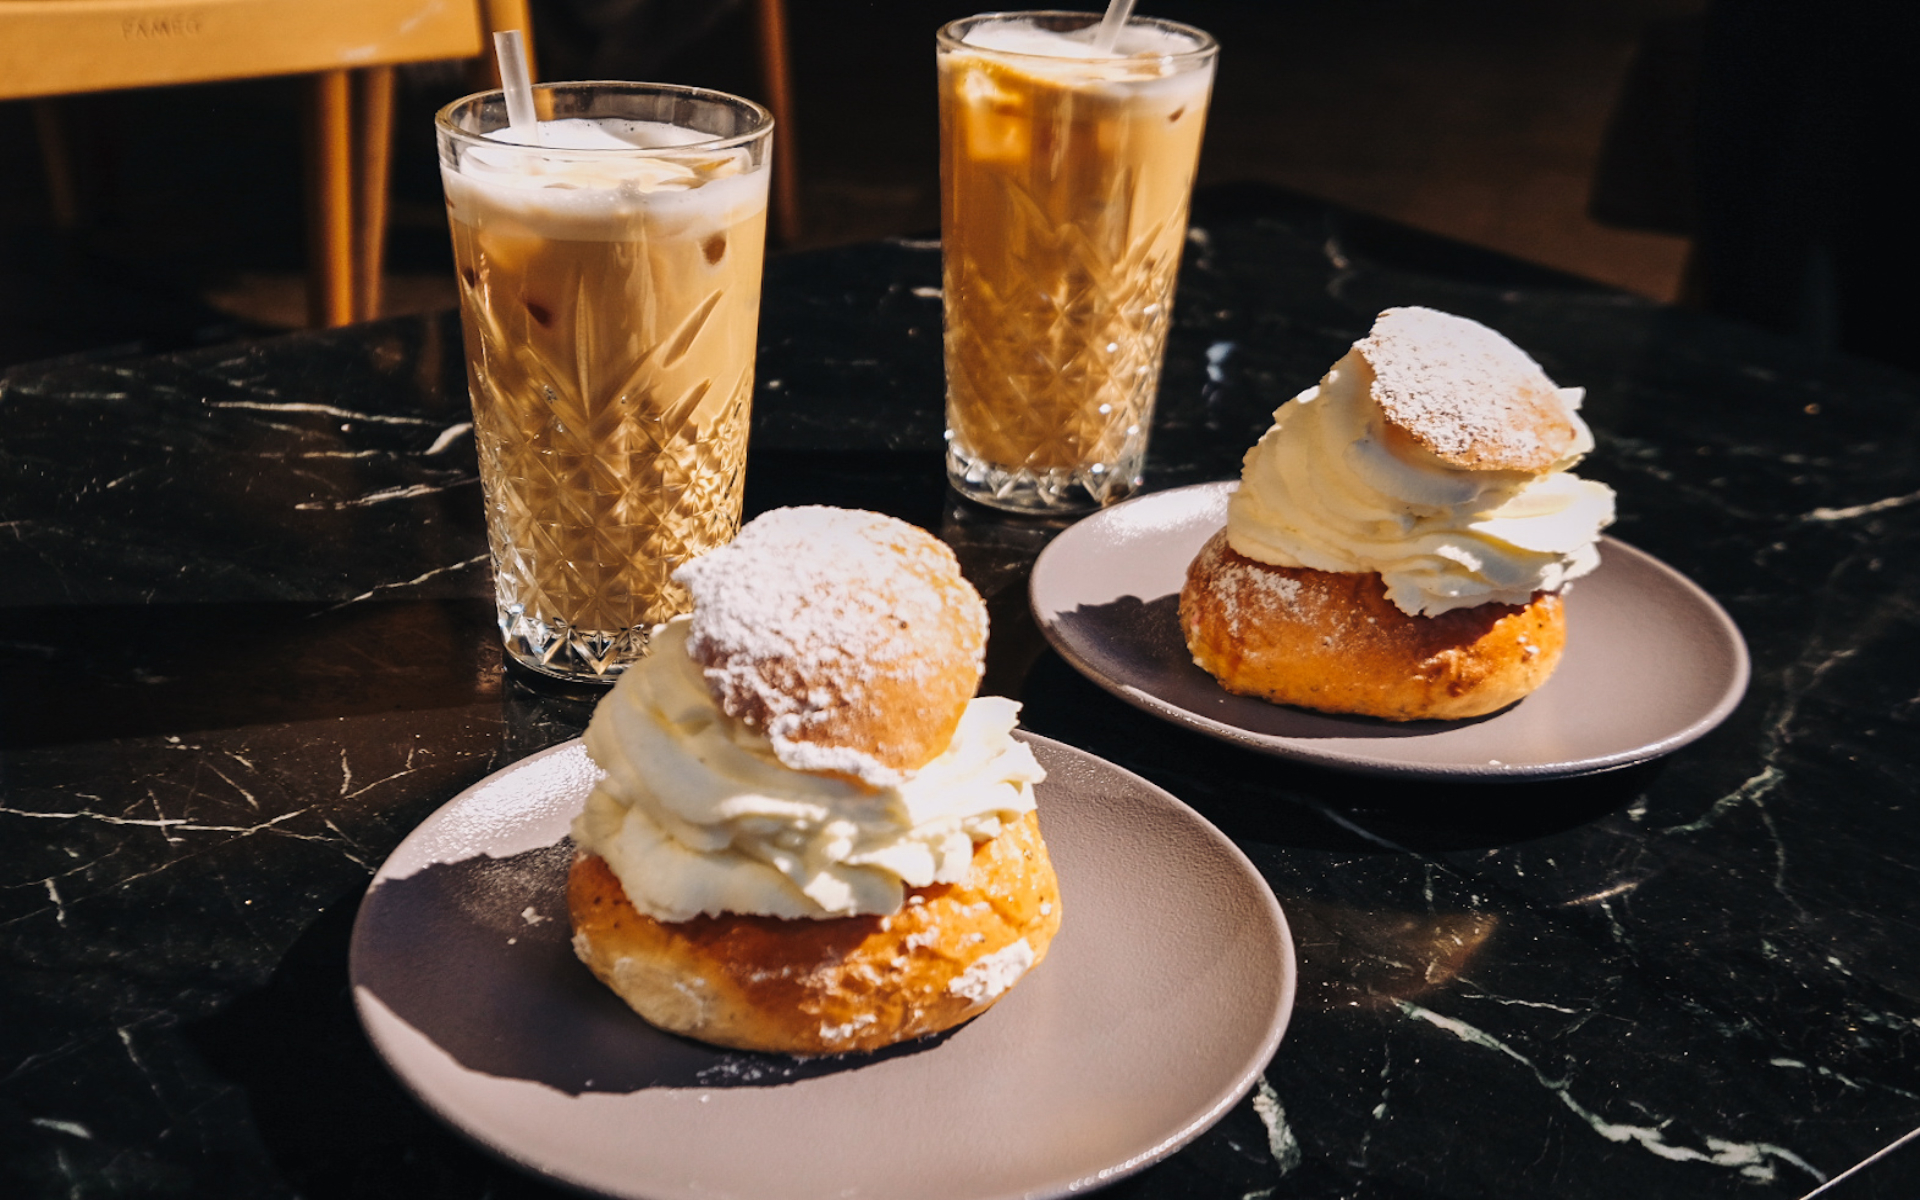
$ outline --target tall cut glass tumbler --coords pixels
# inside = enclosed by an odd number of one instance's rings
[[[509,129],[505,101],[498,90],[459,100],[437,114],[438,146],[459,281],[463,331],[501,633],[508,656],[535,671],[565,679],[607,682],[647,652],[650,628],[689,608],[689,597],[669,577],[680,564],[732,539],[740,521],[763,257],[772,121],[766,110],[748,101],[709,90],[639,83],[569,83],[535,88],[539,133]]]
[[[938,43],[949,481],[963,495],[996,508],[1037,513],[1076,512],[1121,500],[1139,487],[1217,52],[1215,40],[1195,28],[1139,17],[1125,25],[1111,54],[1099,54],[1093,44],[1098,13],[1030,12],[977,15],[942,27]]]

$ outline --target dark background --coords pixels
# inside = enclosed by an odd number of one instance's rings
[[[1267,182],[1662,301],[1678,301],[1785,333],[1813,346],[1920,368],[1913,280],[1920,262],[1904,149],[1920,142],[1920,95],[1909,74],[1920,53],[1920,6],[1900,0],[1295,0],[1157,0],[1139,10],[1207,28],[1223,46],[1199,182]],[[120,354],[182,348],[295,327],[305,319],[299,123],[303,80],[277,79],[65,98],[55,104],[80,176],[81,225],[53,227],[31,105],[0,103],[0,367],[81,352]],[[778,145],[799,164],[805,228],[792,250],[934,231],[938,221],[933,30],[977,8],[971,0],[788,0],[796,115]],[[543,78],[646,78],[707,85],[764,99],[751,0],[535,0],[536,48]],[[435,63],[404,67],[396,131],[388,315],[445,308],[455,303],[432,136],[432,112],[473,88],[469,64]]]
[[[1664,300],[1678,296],[1689,240],[1671,231],[1650,231],[1672,182],[1657,155],[1629,156],[1628,229],[1595,221],[1587,211],[1609,124],[1642,42],[1701,12],[1701,0],[1146,0],[1138,9],[1210,30],[1223,46],[1200,181],[1264,180]],[[75,97],[58,102],[80,165],[85,224],[72,232],[52,228],[31,108],[24,102],[0,103],[0,368],[81,351],[141,352],[216,342],[298,324],[304,313],[298,80],[282,79]],[[798,98],[789,149],[800,164],[809,247],[934,229],[938,217],[932,34],[940,23],[982,7],[964,0],[789,0],[790,46]],[[751,6],[623,0],[535,0],[538,49],[545,78],[597,75],[667,79],[759,95]],[[454,300],[431,133],[432,111],[469,89],[463,65],[429,64],[404,69],[396,143],[388,311],[425,311]],[[1673,124],[1675,103],[1656,85],[1638,107],[1655,152]]]

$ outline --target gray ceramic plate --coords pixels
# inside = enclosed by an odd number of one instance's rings
[[[1567,594],[1568,648],[1554,676],[1532,695],[1503,711],[1471,721],[1395,723],[1314,713],[1229,694],[1192,661],[1178,626],[1177,599],[1188,565],[1205,541],[1221,528],[1234,483],[1212,483],[1147,495],[1092,515],[1064,531],[1039,557],[1032,572],[1031,597],[1036,618],[1051,644],[1077,669],[1120,699],[1186,727],[1265,753],[1346,770],[1410,778],[1529,780],[1576,776],[1614,769],[1671,752],[1708,732],[1729,714],[1743,695],[1750,673],[1746,646],[1735,624],[1709,595],[1665,564],[1615,539],[1603,540],[1601,568],[1575,583]]]
[[[1065,1196],[1133,1172],[1172,1152],[1212,1124],[1249,1089],[1274,1052],[1294,1001],[1294,955],[1284,917],[1263,880],[1232,842],[1180,801],[1137,777],[1065,745],[1029,738],[1050,776],[1039,788],[1043,829],[1060,877],[1064,924],[1045,961],[993,1010],[953,1032],[874,1055],[807,1060],[720,1050],[659,1033],[640,1020],[572,958],[562,888],[571,846],[564,836],[596,774],[578,741],[564,744],[500,772],[453,799],[412,833],[376,874],[355,925],[350,969],[359,1016],[377,1051],[424,1104],[474,1140],[534,1172],[614,1197],[816,1197],[922,1195],[963,1198]]]

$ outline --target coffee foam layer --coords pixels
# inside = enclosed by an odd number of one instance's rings
[[[1191,37],[1153,26],[1130,25],[1123,28],[1111,52],[1099,52],[1092,43],[1098,29],[1097,24],[1070,31],[1045,30],[1027,19],[978,25],[967,33],[963,44],[1001,52],[1053,58],[1108,60],[1118,58],[1180,55],[1200,49],[1198,41]]]
[[[1171,61],[1173,57],[1190,54],[1201,48],[1195,38],[1151,26],[1128,26],[1119,37],[1113,54],[1100,54],[1091,44],[1096,27],[1064,32],[1042,29],[1027,20],[1014,20],[981,25],[969,31],[963,43],[967,49],[987,52],[1000,67],[1062,86],[1082,87],[1124,83],[1131,92],[1146,83],[1161,91],[1203,92],[1212,79],[1211,63],[1198,69],[1191,62],[1182,64]]]
[[[713,140],[710,134],[662,122],[614,119],[566,118],[539,122],[537,135],[531,137],[510,127],[483,134],[488,140],[504,144],[560,150],[617,150],[673,148]]]
[[[638,241],[657,236],[695,236],[732,227],[766,208],[767,188],[765,161],[755,169],[745,148],[699,149],[711,135],[655,122],[571,119],[541,123],[541,145],[534,148],[504,129],[488,137],[498,145],[463,148],[457,171],[443,163],[442,176],[452,219],[477,228],[507,222],[522,226],[527,234],[560,240]]]

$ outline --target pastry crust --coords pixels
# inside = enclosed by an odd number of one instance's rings
[[[1545,682],[1560,659],[1565,643],[1564,607],[1558,592],[1536,592],[1528,605],[1485,604],[1430,616],[1408,616],[1388,600],[1378,573],[1340,573],[1267,565],[1234,552],[1223,529],[1203,547],[1190,566],[1179,605],[1182,630],[1195,662],[1215,676],[1228,691],[1322,711],[1366,715],[1393,721],[1466,718],[1488,714],[1515,702]]]
[[[730,914],[666,924],[635,910],[605,860],[582,852],[571,868],[567,892],[577,956],[644,1018],[662,1029],[723,1046],[808,1056],[870,1050],[950,1028],[986,1010],[1045,955],[1061,919],[1059,891],[1034,813],[1029,812],[995,838],[975,846],[969,883],[915,888],[894,915],[792,920]]]

